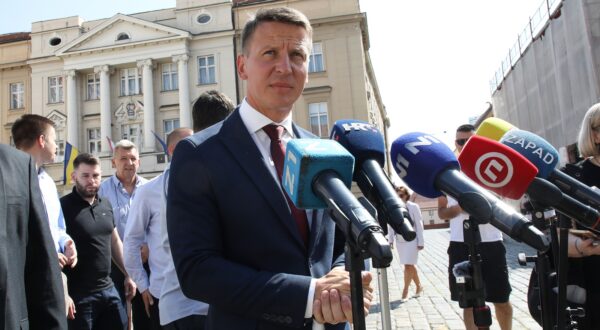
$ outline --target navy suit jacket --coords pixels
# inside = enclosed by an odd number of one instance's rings
[[[57,255],[51,235],[39,187],[35,164],[30,156],[9,146],[0,144],[0,329],[66,329],[67,325],[63,287]]]
[[[190,298],[210,303],[206,329],[269,329],[310,328],[310,323],[304,317],[311,277],[318,278],[326,274],[335,266],[343,266],[343,234],[336,235],[335,223],[321,210],[313,213],[308,249],[303,243],[280,185],[271,174],[260,152],[246,128],[237,110],[224,121],[180,142],[175,150],[170,171],[167,208],[168,233],[178,277],[184,294]],[[295,135],[300,138],[314,137],[312,134],[294,125]]]

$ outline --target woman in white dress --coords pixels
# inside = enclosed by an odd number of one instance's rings
[[[401,235],[395,233],[392,228],[388,226],[388,240],[392,248],[395,243],[400,263],[404,265],[404,286],[402,296],[402,300],[406,300],[411,282],[414,281],[416,288],[415,297],[421,296],[423,289],[418,274],[416,266],[418,259],[418,252],[424,248],[423,229],[423,222],[420,207],[415,203],[409,201],[410,194],[407,188],[403,186],[395,189],[398,195],[405,203],[414,227],[416,234],[416,238],[408,242],[403,239]]]

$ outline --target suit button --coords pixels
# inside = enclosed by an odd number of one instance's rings
[[[284,320],[286,324],[291,324],[292,322],[292,318],[290,316],[286,316]]]

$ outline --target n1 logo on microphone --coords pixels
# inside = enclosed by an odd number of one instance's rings
[[[403,145],[403,149],[408,150],[411,154],[415,156],[419,153],[421,149],[426,148],[431,145],[435,143],[443,143],[431,135],[422,135],[415,138],[415,140],[408,142]],[[410,162],[399,152],[394,163],[394,166],[400,178],[404,178],[407,174]]]
[[[354,157],[343,147],[336,141],[324,139],[292,139],[287,143],[282,182],[283,189],[288,195],[293,203],[299,208],[324,208],[328,205],[314,194],[312,187],[313,180],[320,172],[328,170],[335,171],[348,188],[351,186],[354,163]]]
[[[519,199],[525,192],[531,182],[537,174],[537,168],[523,156],[509,147],[498,142],[482,136],[475,135],[470,138],[469,142],[463,149],[458,158],[462,172],[471,179],[483,187],[501,195],[501,196],[513,199]]]

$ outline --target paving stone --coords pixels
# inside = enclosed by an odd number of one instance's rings
[[[420,252],[419,261],[417,266],[424,291],[420,297],[414,297],[415,291],[414,283],[409,292],[409,298],[405,301],[401,300],[403,281],[403,266],[398,264],[396,250],[393,250],[395,260],[386,271],[389,295],[391,323],[391,329],[398,330],[422,330],[426,329],[441,330],[453,330],[464,329],[462,318],[463,313],[457,302],[451,301],[448,286],[448,276],[447,272],[448,264],[447,248],[449,243],[449,229],[444,229],[425,230],[425,248]],[[507,261],[512,289],[510,298],[513,308],[513,329],[523,329],[540,330],[541,328],[530,315],[527,305],[527,291],[532,265],[520,266],[517,260],[518,253],[524,252],[530,255],[534,255],[534,250],[505,236],[505,244],[507,252]],[[377,270],[372,269],[375,298],[366,319],[366,325],[368,330],[378,330],[383,329],[382,325]],[[492,311],[492,325],[490,329],[500,329],[496,320],[493,305],[489,305]]]

